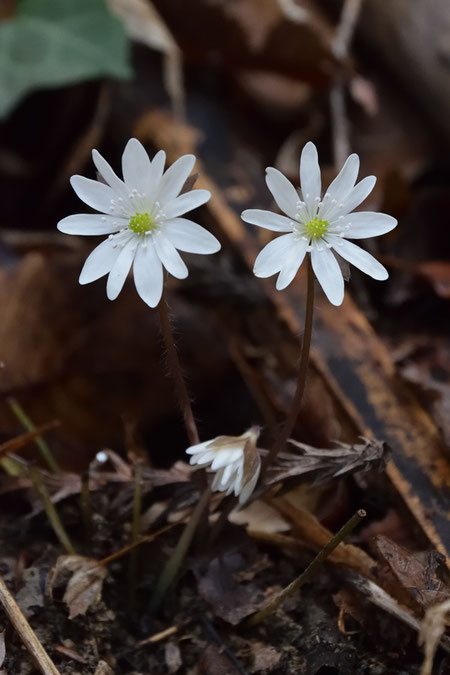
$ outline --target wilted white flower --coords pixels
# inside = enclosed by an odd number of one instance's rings
[[[287,215],[281,215],[265,210],[246,210],[241,214],[244,221],[273,231],[286,233],[267,244],[257,257],[254,267],[255,276],[266,278],[279,272],[276,288],[281,291],[292,282],[305,256],[309,252],[314,273],[331,303],[338,306],[343,302],[344,282],[341,270],[333,251],[365,273],[377,280],[385,280],[388,276],[387,270],[370,254],[348,240],[377,236],[388,232],[396,226],[397,221],[387,214],[372,212],[352,212],[367,198],[376,183],[375,176],[368,176],[355,185],[359,169],[359,157],[355,154],[350,155],[338,175],[321,197],[321,175],[316,147],[312,142],[308,142],[302,151],[300,163],[300,180],[302,201],[293,185],[281,172],[274,168],[267,168],[266,182],[278,206]]]
[[[234,492],[235,496],[239,496],[239,501],[242,505],[248,500],[255,488],[261,468],[261,461],[256,445],[259,434],[259,427],[253,427],[240,436],[235,437],[229,436],[220,436],[211,440],[194,445],[188,448],[186,452],[191,455],[190,464],[202,467],[210,465],[211,470],[216,472],[212,485],[212,490],[224,492],[228,495]]]
[[[132,265],[135,285],[139,296],[151,307],[155,307],[160,301],[163,285],[163,267],[175,277],[181,279],[187,277],[188,270],[177,250],[193,253],[210,254],[220,250],[220,243],[211,233],[197,224],[181,216],[203,204],[210,198],[210,193],[204,189],[192,190],[179,195],[195,164],[195,155],[186,155],[179,158],[164,173],[165,151],[159,151],[151,161],[142,144],[134,138],[128,141],[122,156],[123,181],[114,172],[110,166],[95,149],[92,154],[94,163],[104,182],[93,180],[80,176],[73,176],[70,183],[79,198],[101,214],[81,214],[68,216],[58,223],[58,229],[64,233],[78,235],[110,235],[88,257],[81,272],[79,280],[80,284],[87,284],[108,274],[107,295],[110,300],[116,299],[121,290]]]

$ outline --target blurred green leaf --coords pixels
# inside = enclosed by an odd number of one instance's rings
[[[128,42],[121,22],[111,14],[103,0],[20,0],[14,17],[0,24],[0,117],[7,115],[23,96],[36,89],[61,86],[85,80],[108,76],[120,78],[130,77],[131,72],[128,62]]]

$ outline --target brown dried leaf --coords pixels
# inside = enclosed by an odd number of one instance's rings
[[[59,556],[53,572],[50,584],[50,590],[53,588],[60,574],[64,572],[70,572],[71,576],[67,585],[63,598],[69,609],[69,618],[72,619],[80,615],[84,615],[88,609],[100,600],[104,580],[108,573],[106,568],[98,564],[98,561],[77,555]]]
[[[435,552],[427,566],[421,563],[414,554],[384,536],[378,535],[375,542],[377,550],[388,565],[397,579],[419,605],[424,609],[450,598],[450,589],[435,575],[435,569],[440,561],[435,557],[444,558]]]
[[[291,529],[291,527],[287,520],[280,515],[272,506],[260,500],[256,500],[244,508],[237,508],[230,513],[229,521],[238,525],[246,525],[248,530],[253,530],[268,533],[276,533],[285,532]]]
[[[421,671],[421,675],[432,675],[433,661],[436,650],[447,626],[450,625],[450,618],[448,615],[450,611],[450,599],[449,599],[428,609],[423,620],[418,637],[418,644],[424,646],[424,659]]]
[[[211,606],[215,614],[231,625],[237,625],[246,617],[255,612],[260,606],[264,598],[261,590],[252,583],[237,582],[237,574],[248,569],[250,563],[245,555],[236,550],[231,550],[206,562],[202,561],[194,566],[193,570],[197,580],[199,593]]]
[[[184,110],[184,91],[182,65],[182,57],[179,47],[166,24],[150,0],[108,0],[111,9],[124,23],[125,29],[130,38],[162,53],[164,57],[164,71],[163,75],[166,88],[172,100],[174,110],[179,113]]]
[[[386,444],[375,439],[367,439],[362,437],[363,443],[351,445],[345,443],[337,442],[338,447],[333,449],[320,449],[289,439],[296,451],[291,453],[279,453],[275,466],[271,467],[268,472],[269,483],[275,483],[289,479],[306,476],[315,485],[322,484],[345,474],[359,472],[366,472],[372,469],[383,469],[387,460],[388,452]]]
[[[30,567],[23,570],[22,577],[23,585],[17,593],[16,596],[16,601],[26,618],[33,616],[35,607],[44,607],[44,585],[40,567]]]
[[[222,652],[221,648],[215,645],[209,644],[202,654],[198,663],[198,671],[199,675],[236,675],[236,668]]]
[[[282,655],[272,646],[259,642],[253,642],[251,645],[251,650],[252,664],[250,670],[253,673],[269,672],[275,668],[278,665]]]

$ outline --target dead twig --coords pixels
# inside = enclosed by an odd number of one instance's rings
[[[36,664],[40,670],[45,675],[61,675],[57,669],[24,616],[11,593],[9,591],[1,575],[0,576],[0,601],[7,615]]]

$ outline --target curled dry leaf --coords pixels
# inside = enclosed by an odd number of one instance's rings
[[[99,565],[98,561],[77,555],[59,556],[50,581],[50,592],[51,592],[61,574],[65,572],[70,572],[71,576],[68,582],[63,598],[69,609],[69,618],[72,619],[80,615],[84,615],[88,609],[100,600],[103,584],[108,572],[104,566]]]
[[[424,645],[424,659],[421,671],[421,675],[432,675],[433,662],[435,653],[442,636],[448,625],[450,625],[450,599],[449,599],[428,609],[423,620],[418,637],[419,645]]]
[[[422,564],[414,554],[384,536],[380,535],[375,540],[377,550],[402,586],[412,597],[419,606],[425,609],[450,598],[450,588],[436,576],[435,570],[444,557],[436,552],[432,552],[427,565]]]
[[[289,439],[290,444],[294,447],[294,452],[279,453],[275,466],[268,470],[269,484],[307,476],[308,480],[313,479],[313,485],[324,483],[348,473],[359,473],[366,472],[372,469],[383,469],[388,458],[388,449],[385,443],[377,440],[362,437],[362,443],[351,445],[344,443],[338,442],[336,448],[330,449],[320,449]]]

